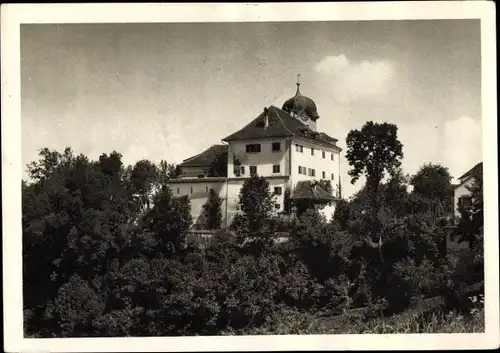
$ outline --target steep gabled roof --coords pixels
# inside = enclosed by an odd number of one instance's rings
[[[251,139],[266,138],[289,137],[298,137],[314,141],[317,143],[326,145],[330,147],[340,148],[334,144],[338,141],[324,133],[318,133],[313,131],[306,125],[283,110],[274,106],[270,106],[256,118],[244,127],[236,132],[223,139],[225,141],[247,140]],[[265,116],[267,112],[268,126],[265,126]]]
[[[473,175],[477,173],[482,174],[482,162],[481,162],[477,164],[472,168],[464,174],[457,179],[459,179],[461,180]]]
[[[308,181],[298,181],[295,187],[290,196],[290,199],[298,199],[317,200],[334,201],[338,199],[323,189],[318,185],[313,185]]]
[[[180,165],[182,167],[209,167],[216,158],[228,153],[228,145],[214,145],[199,154],[184,160]]]

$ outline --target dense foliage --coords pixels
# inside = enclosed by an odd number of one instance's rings
[[[311,328],[314,321],[323,316],[346,315],[352,309],[363,308],[363,320],[404,311],[415,301],[447,293],[449,308],[464,309],[457,297],[463,287],[461,274],[470,271],[466,262],[451,259],[444,246],[445,229],[427,209],[414,207],[415,199],[408,190],[408,178],[393,169],[399,162],[383,157],[391,174],[387,181],[380,180],[376,190],[364,188],[351,199],[340,201],[331,223],[312,207],[286,225],[288,242],[276,242],[283,230],[274,211],[274,197],[265,178],[254,176],[246,180],[240,192],[240,212],[229,229],[219,229],[204,247],[190,240],[185,236],[192,223],[189,200],[185,197],[176,198],[167,186],[168,180],[179,175],[178,167],[163,161],[159,165],[143,159],[132,166],[123,166],[119,153],[103,154],[95,162],[82,155],[75,156],[69,148],[62,153],[43,149],[39,159],[28,166],[30,180],[22,183],[23,201],[23,252],[25,333],[31,337],[214,335],[223,334],[296,333],[320,333]],[[471,207],[463,211],[463,219],[456,231],[459,239],[471,243],[472,255],[482,256],[482,180],[479,174],[471,190],[474,202]],[[212,189],[205,209],[211,229],[221,228],[220,199]],[[377,220],[379,227],[374,239],[371,211],[374,196],[378,203]],[[396,149],[395,157],[401,155],[393,127],[388,127],[385,135]]]

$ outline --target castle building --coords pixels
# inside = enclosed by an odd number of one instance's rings
[[[320,212],[330,219],[333,215],[339,195],[340,158],[341,148],[336,145],[337,139],[317,130],[318,114],[315,102],[300,93],[300,84],[297,82],[297,90],[295,95],[284,103],[281,109],[275,106],[267,107],[247,125],[230,135],[222,139],[223,144],[212,146],[199,154],[185,160],[180,165],[181,177],[170,180],[169,184],[174,196],[188,196],[191,202],[191,210],[195,226],[202,229],[204,222],[203,205],[207,202],[210,190],[213,189],[223,201],[222,206],[223,224],[228,226],[239,209],[239,192],[246,179],[255,174],[267,179],[275,199],[275,210],[277,214],[285,212],[286,197],[293,203],[304,201],[320,204]],[[333,191],[328,193],[322,186],[325,180],[330,181]]]

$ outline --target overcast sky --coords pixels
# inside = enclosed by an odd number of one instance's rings
[[[38,149],[45,147],[62,151],[65,146],[94,158],[114,150],[123,154],[125,163],[130,164],[142,158],[179,162],[199,152],[240,128],[260,114],[265,106],[275,105],[281,108],[284,101],[295,94],[296,73],[301,73],[301,92],[317,102],[319,116],[318,129],[338,139],[341,147],[345,149],[345,138],[350,129],[359,129],[368,120],[397,124],[405,155],[403,165],[405,173],[414,173],[424,162],[441,162],[457,177],[481,160],[481,68],[479,20],[440,20],[432,21],[303,22],[285,23],[116,24],[21,25],[22,115],[22,156],[24,165],[37,158]],[[348,165],[343,161],[343,191],[349,196],[358,186],[351,186],[347,174]]]

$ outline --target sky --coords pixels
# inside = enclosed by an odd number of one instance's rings
[[[482,159],[481,128],[481,50],[479,20],[416,20],[412,21],[352,21],[330,22],[111,24],[22,24],[21,32],[22,165],[37,159],[38,150],[45,147],[62,151],[66,146],[93,159],[115,150],[123,155],[124,164],[132,164],[140,159],[163,160],[177,163],[204,150],[245,125],[260,114],[265,106],[275,105],[280,108],[286,100],[295,94],[297,73],[301,75],[301,92],[316,102],[320,117],[317,123],[318,130],[338,139],[338,145],[345,150],[345,139],[350,130],[359,129],[368,121],[392,123],[398,125],[398,136],[403,144],[403,172],[413,174],[426,162],[445,164],[456,179]],[[361,187],[363,180],[351,185],[347,172],[350,165],[341,157],[341,179],[344,196],[349,196]]]

